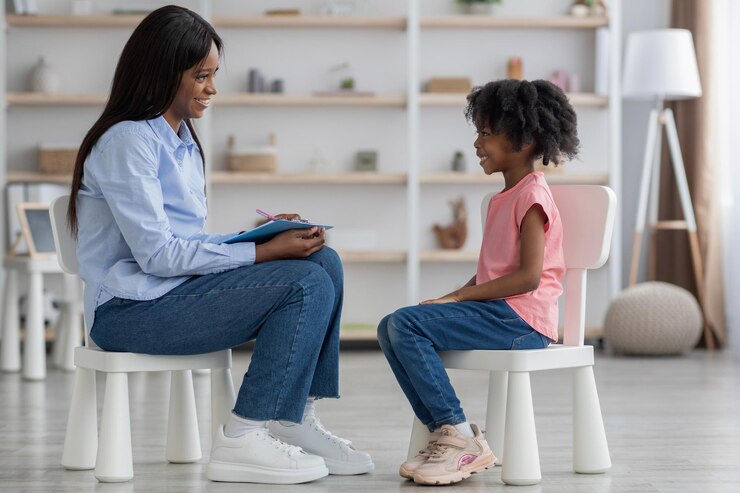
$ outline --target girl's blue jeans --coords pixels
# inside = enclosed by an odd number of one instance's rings
[[[343,271],[340,259],[333,249],[325,247],[304,260],[283,260],[261,263],[220,273],[193,277],[161,297],[150,301],[137,301],[115,298],[98,307],[90,336],[103,350],[165,355],[184,355],[206,353],[234,347],[254,339],[255,345],[250,364],[237,396],[234,413],[247,419],[301,422],[307,396],[338,398],[338,360],[340,319],[343,297]]]
[[[382,319],[378,327],[378,340],[394,374],[419,420],[432,431],[446,424],[454,425],[466,421],[464,413],[439,356],[436,351],[457,350],[480,350],[537,349],[547,347],[551,340],[532,329],[504,300],[472,301],[411,306],[400,309]]]

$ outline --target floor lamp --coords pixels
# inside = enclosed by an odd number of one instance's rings
[[[691,256],[700,305],[703,311],[704,287],[702,261],[699,249],[696,221],[689,191],[673,113],[671,109],[663,107],[665,101],[700,97],[702,93],[691,31],[680,29],[660,29],[632,33],[627,40],[623,86],[623,96],[627,99],[653,100],[655,104],[649,115],[647,138],[644,155],[630,271],[629,284],[633,285],[637,282],[643,234],[648,214],[650,218],[649,234],[659,229],[686,230],[689,236]],[[660,168],[662,133],[665,129],[669,147],[672,166],[678,189],[684,220],[658,221],[659,173]],[[704,330],[707,347],[713,347],[713,337],[706,322]],[[654,259],[654,239],[651,239],[651,253]],[[650,211],[648,211],[648,199],[650,199]]]

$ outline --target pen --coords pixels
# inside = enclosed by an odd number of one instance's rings
[[[270,220],[275,221],[276,221],[279,219],[266,212],[259,209],[256,209],[256,213],[257,213],[265,217]]]

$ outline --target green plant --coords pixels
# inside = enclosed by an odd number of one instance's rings
[[[354,89],[355,85],[354,79],[350,77],[346,78],[345,78],[340,81],[340,88],[343,89]]]

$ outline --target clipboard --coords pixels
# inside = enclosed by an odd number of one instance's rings
[[[325,229],[333,229],[332,225],[318,224],[310,222],[294,221],[279,219],[280,220],[270,221],[255,228],[228,239],[223,243],[230,244],[241,242],[253,242],[258,244],[266,242],[276,235],[285,231],[297,229],[309,229],[313,227],[317,227]]]

